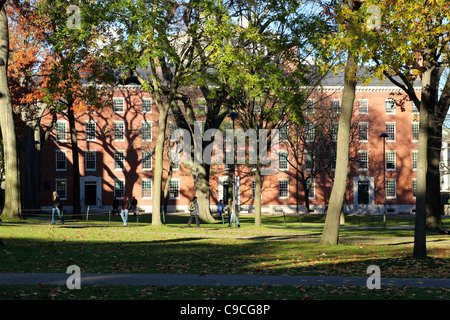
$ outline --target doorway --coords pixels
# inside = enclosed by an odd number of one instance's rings
[[[88,206],[96,206],[97,204],[97,182],[95,181],[85,181],[84,186],[84,193],[85,205]]]

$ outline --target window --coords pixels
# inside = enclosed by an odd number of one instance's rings
[[[364,151],[359,151],[358,156],[358,157],[359,170],[368,170],[369,166],[369,162],[368,153],[370,153],[366,150],[362,150]]]
[[[289,167],[288,160],[288,152],[286,151],[280,151],[279,154],[279,170],[288,170],[288,165]]]
[[[315,179],[312,179],[311,183],[309,187],[309,192],[308,197],[312,199],[316,198],[315,197]]]
[[[395,142],[396,140],[396,124],[394,123],[386,123],[386,132],[388,135],[387,139],[386,137],[386,142]]]
[[[305,141],[308,142],[312,142],[314,141],[315,133],[315,129],[313,124],[311,123],[306,123],[305,126]]]
[[[386,197],[389,198],[396,198],[396,180],[394,179],[390,179],[386,181]]]
[[[119,141],[124,141],[124,122],[114,122],[114,140]]]
[[[331,102],[331,110],[333,114],[340,114],[341,110],[341,101],[338,99],[332,99]]]
[[[176,135],[173,134],[178,128],[175,122],[173,121],[169,121],[169,126],[168,124],[169,130],[169,134],[170,140],[171,142],[176,141],[177,141]]]
[[[125,170],[125,164],[124,166],[125,158],[125,153],[122,151],[115,151],[114,154],[114,162],[115,166],[114,169],[117,170]]]
[[[85,170],[88,171],[95,171],[96,169],[96,152],[94,151],[86,151],[85,154]]]
[[[142,183],[142,198],[152,198],[152,181],[150,180],[143,180]]]
[[[336,142],[337,141],[337,137],[339,124],[338,122],[333,122],[331,128],[331,138],[333,142]]]
[[[389,170],[396,170],[396,151],[387,151],[386,154],[386,169]]]
[[[233,163],[233,156],[231,155],[234,153],[230,150],[225,150],[225,166],[224,170],[230,170],[230,165],[234,164]]]
[[[146,122],[142,122],[142,133],[141,131],[142,136],[142,140],[145,141],[151,141],[152,139],[152,123]]]
[[[92,121],[88,121],[90,122],[86,122],[85,127],[86,133],[85,131],[86,137],[86,141],[95,141],[96,139],[96,123]]]
[[[286,124],[279,126],[279,140],[287,140],[288,138],[288,126]]]
[[[152,111],[152,98],[142,98],[142,113],[151,113]]]
[[[310,153],[306,151],[305,154],[305,170],[309,171],[313,170],[314,167],[312,155]]]
[[[387,99],[385,102],[386,109],[386,113],[389,114],[395,114],[395,101],[392,99]]]
[[[308,114],[314,114],[315,112],[314,106],[315,100],[313,99],[307,99],[305,106],[305,113]]]
[[[67,169],[67,161],[66,152],[64,151],[56,150],[56,171],[66,171]]]
[[[206,111],[206,102],[205,98],[198,98],[196,104],[196,109],[199,111]]]
[[[56,140],[59,141],[66,141],[67,139],[66,126],[66,122],[58,121],[56,125]]]
[[[283,180],[279,180],[279,198],[282,199],[288,199],[289,197],[289,180],[285,179],[281,179]]]
[[[56,191],[58,194],[60,198],[60,200],[66,200],[67,198],[67,180],[65,179],[56,179]]]
[[[367,142],[368,140],[368,125],[370,125],[366,122],[361,122],[360,121],[358,130],[359,136],[359,141],[362,141]]]
[[[179,199],[180,195],[180,181],[177,179],[171,179],[170,184],[170,198],[173,199]]]
[[[152,170],[152,156],[151,152],[142,151],[142,170]]]
[[[418,155],[418,151],[412,151],[412,168],[413,170],[417,170],[417,165]]]
[[[171,153],[172,169],[175,171],[179,170],[180,156],[178,150],[171,150]]]
[[[123,113],[124,111],[124,98],[114,98],[113,101],[114,112],[117,113]]]
[[[415,142],[419,140],[419,123],[417,122],[413,122],[412,125],[412,141]]]
[[[417,192],[417,181],[418,180],[414,179],[412,181],[412,192],[413,198],[416,198]]]
[[[336,166],[336,150],[334,149],[335,150],[331,150],[331,151],[330,162],[331,160],[330,167],[333,172],[334,171]]]
[[[358,100],[358,108],[359,114],[367,114],[368,112],[368,100],[366,99],[362,99]]]
[[[125,181],[120,179],[115,179],[114,184],[114,197],[117,198],[122,198],[125,193]]]

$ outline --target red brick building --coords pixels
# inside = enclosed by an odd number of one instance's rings
[[[120,197],[123,193],[136,197],[139,206],[148,212],[152,211],[153,164],[152,151],[156,139],[158,123],[158,111],[150,96],[137,85],[126,85],[115,90],[113,106],[94,112],[76,115],[76,128],[79,147],[81,205],[84,211],[88,205],[93,210],[110,210],[114,198]],[[398,87],[388,82],[357,86],[354,114],[357,124],[356,144],[352,143],[351,156],[355,160],[350,164],[345,204],[345,212],[382,212],[384,203],[383,182],[383,140],[379,134],[386,132],[390,135],[385,141],[386,157],[386,200],[388,211],[393,213],[410,212],[415,208],[415,169],[417,157],[418,117],[411,102],[407,100]],[[57,189],[66,210],[70,211],[72,204],[72,158],[68,121],[60,116],[51,138],[44,146],[41,204],[44,208],[50,206],[51,192]],[[295,155],[286,144],[280,144],[280,169],[277,174],[264,176],[262,207],[264,213],[280,209],[289,212],[304,212],[304,189],[296,178],[295,170],[286,161]],[[171,197],[167,211],[186,211],[190,199],[194,193],[194,186],[189,167],[180,162],[174,170],[170,186]],[[319,107],[314,101],[320,100],[320,109],[327,105],[331,113],[339,114],[340,101],[342,93],[342,77],[333,77],[324,81],[322,89],[311,96],[311,105]],[[326,173],[315,176],[309,197],[311,210],[324,213],[331,191],[332,179]],[[253,211],[254,182],[248,168],[237,166],[237,187],[238,201],[242,211]],[[211,181],[211,205],[213,210],[218,200],[226,197],[228,173],[221,164],[212,168]],[[197,101],[197,108],[205,108],[200,97]],[[52,120],[47,117],[42,123],[43,128]],[[308,134],[314,136],[315,132],[311,126]],[[284,132],[289,135],[291,130]]]

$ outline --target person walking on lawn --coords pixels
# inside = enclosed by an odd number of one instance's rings
[[[58,191],[54,191],[52,197],[52,225],[56,224],[55,223],[55,211],[56,211],[60,219],[62,224],[64,224],[64,220],[60,209],[61,203],[60,198],[57,192]]]
[[[197,201],[197,197],[194,196],[194,197],[190,203],[189,205],[190,217],[188,222],[188,226],[189,228],[191,224],[193,219],[195,219],[197,228],[198,227],[200,227],[200,223],[198,214],[199,212],[199,207]]]
[[[123,225],[126,226],[127,226],[128,222],[128,212],[130,208],[131,204],[129,198],[125,195],[124,195],[122,200],[121,217],[123,221]]]
[[[237,227],[240,228],[240,223],[238,218],[237,209],[235,205],[233,200],[231,200],[231,215],[228,227],[231,227],[234,221],[236,226],[237,223]]]

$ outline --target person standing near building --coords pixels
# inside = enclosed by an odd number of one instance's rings
[[[131,202],[131,205],[130,212],[134,212],[135,216],[137,213],[137,203],[138,203],[136,198],[135,197],[134,195],[133,198]]]
[[[237,227],[240,228],[240,223],[238,218],[237,209],[235,205],[233,200],[232,199],[230,203],[231,205],[231,215],[228,227],[231,227],[234,220],[236,226],[237,223]]]
[[[224,207],[222,200],[220,200],[218,204],[218,212],[220,216],[222,216]]]
[[[125,195],[124,194],[122,201],[121,213],[121,217],[123,221],[123,225],[126,226],[127,226],[128,222],[128,211],[130,208],[130,202],[129,198]]]
[[[60,219],[62,224],[64,224],[64,220],[60,210],[61,203],[60,198],[57,192],[55,191],[54,190],[52,197],[52,224],[55,224],[55,211],[56,211]]]
[[[197,201],[197,197],[194,196],[189,205],[190,217],[188,222],[188,226],[189,228],[191,224],[193,219],[197,220],[196,221],[196,226],[200,228],[200,224],[198,215],[199,211],[199,207]]]

